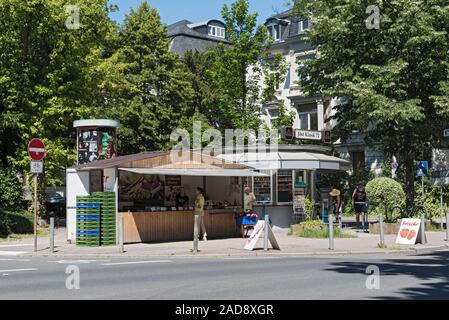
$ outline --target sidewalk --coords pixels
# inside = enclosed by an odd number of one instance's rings
[[[240,238],[200,241],[199,246],[200,252],[195,255],[190,252],[192,241],[187,241],[167,243],[135,244],[125,244],[125,253],[119,253],[118,246],[102,247],[78,247],[74,244],[69,244],[65,239],[66,229],[58,229],[56,235],[55,253],[49,253],[49,237],[38,238],[38,252],[34,254],[32,246],[33,239],[29,238],[16,242],[0,242],[0,250],[9,245],[15,250],[22,245],[26,249],[26,253],[22,251],[21,256],[47,256],[67,258],[117,258],[121,257],[126,258],[187,257],[234,257],[275,256],[316,256],[370,254],[383,254],[400,253],[407,254],[447,249],[449,248],[449,242],[445,241],[446,235],[442,232],[427,232],[428,243],[424,245],[420,244],[412,246],[395,244],[396,235],[385,235],[387,249],[378,249],[379,235],[357,232],[358,238],[335,239],[333,252],[328,249],[329,239],[315,239],[301,238],[294,236],[288,236],[286,230],[276,230],[275,235],[282,251],[271,249],[267,252],[263,251],[263,239],[260,239],[254,251],[243,250],[245,239]]]

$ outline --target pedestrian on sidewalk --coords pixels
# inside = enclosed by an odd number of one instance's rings
[[[352,207],[354,208],[356,215],[356,220],[357,226],[361,226],[360,218],[362,214],[365,214],[365,211],[367,198],[363,182],[359,182],[352,195]]]
[[[203,231],[203,240],[207,241],[207,234],[204,221],[204,210],[205,202],[204,191],[202,188],[198,187],[196,193],[196,197],[194,211],[194,246],[193,250],[194,252],[198,251],[198,247],[197,246],[199,238],[199,234]]]

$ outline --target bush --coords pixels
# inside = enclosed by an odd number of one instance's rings
[[[312,220],[306,221],[292,226],[291,229],[290,235],[294,235],[299,237],[308,238],[328,238],[329,236],[328,226],[324,224],[319,220]],[[355,236],[350,234],[344,233],[339,227],[334,227],[334,238],[354,238]]]
[[[34,229],[34,219],[33,214],[25,210],[20,209],[13,211],[8,211],[0,208],[0,237],[5,237],[13,233],[17,234],[21,234],[32,233]]]
[[[0,169],[0,207],[7,208],[17,208],[21,207],[22,203],[22,186],[19,179],[12,170],[8,169]]]
[[[374,206],[370,206],[370,214],[380,215],[381,214],[385,214],[385,205],[387,210],[385,218],[385,222],[393,222],[400,218],[400,213],[403,209],[405,205],[405,198],[406,196],[401,184],[393,179],[385,177],[379,177],[381,178],[376,178],[368,182],[366,186],[367,200],[378,204]],[[396,204],[397,208],[393,214],[394,207]]]

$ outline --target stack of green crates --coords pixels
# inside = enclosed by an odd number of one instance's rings
[[[95,202],[93,198],[89,196],[77,196],[76,217],[76,242],[77,246],[100,246],[100,215],[101,211],[99,203]]]
[[[92,192],[92,197],[101,204],[100,238],[100,244],[103,246],[116,245],[116,194],[113,192]]]

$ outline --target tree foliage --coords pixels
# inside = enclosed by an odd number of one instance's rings
[[[447,45],[449,41],[449,7],[446,1],[430,0],[421,1],[413,0],[370,1],[364,0],[313,0],[302,4],[302,12],[307,13],[312,20],[313,27],[307,34],[308,39],[319,52],[316,59],[308,61],[305,67],[300,69],[301,83],[307,93],[333,97],[346,97],[348,102],[337,107],[335,117],[339,122],[335,134],[344,140],[355,130],[366,133],[366,143],[383,151],[388,156],[395,155],[406,170],[405,179],[408,207],[414,203],[414,161],[428,158],[431,147],[439,146],[442,142],[442,130],[446,125],[449,118],[448,92],[449,54]],[[380,25],[379,29],[367,27],[367,20],[372,12],[366,9],[372,4],[380,9]]]

